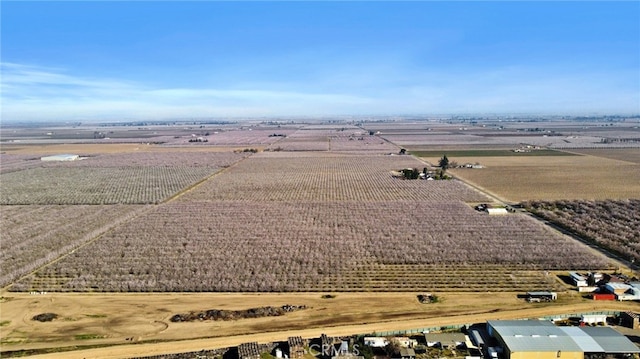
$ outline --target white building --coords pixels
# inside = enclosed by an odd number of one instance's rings
[[[41,161],[48,161],[46,162],[52,161],[50,162],[57,161],[74,161],[80,159],[79,155],[71,154],[59,154],[57,155],[47,156],[41,157]]]
[[[364,345],[371,347],[375,347],[380,348],[384,347],[388,344],[388,340],[384,337],[365,337],[364,340]]]
[[[602,314],[585,314],[581,316],[581,322],[589,324],[606,323],[607,321],[607,316]]]
[[[588,286],[587,280],[588,279],[583,276],[575,272],[569,272],[569,274],[573,283],[578,287],[584,287]]]

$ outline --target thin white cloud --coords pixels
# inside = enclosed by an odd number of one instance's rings
[[[354,107],[360,107],[369,103],[367,98],[349,95],[325,93],[307,93],[290,91],[205,89],[187,88],[154,88],[146,85],[110,79],[85,78],[69,75],[58,69],[54,69],[10,63],[2,63],[2,114],[5,119],[15,121],[59,119],[78,120],[86,119],[102,120],[128,118],[155,118],[223,116],[264,116],[285,114],[300,115],[325,114],[328,108],[335,108],[337,113],[347,111]]]
[[[441,72],[378,66],[375,71],[362,70],[351,76],[354,71],[338,68],[328,82],[306,83],[244,83],[241,88],[226,89],[222,88],[157,87],[119,79],[92,78],[77,76],[60,69],[9,63],[1,63],[2,119],[9,121],[52,120],[83,120],[159,119],[194,117],[291,116],[314,116],[374,114],[511,113],[523,112],[536,113],[581,114],[596,112],[605,113],[640,113],[640,88],[629,79],[636,73],[566,73],[514,66],[480,72]],[[320,89],[314,93],[309,89]]]

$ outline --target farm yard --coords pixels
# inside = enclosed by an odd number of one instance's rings
[[[590,199],[595,200],[638,198],[640,191],[640,164],[611,158],[598,157],[594,155],[544,156],[529,156],[525,154],[521,156],[448,156],[450,161],[454,161],[460,164],[469,163],[480,163],[486,168],[480,169],[450,169],[449,173],[490,192],[505,200],[515,203],[530,200]],[[423,158],[431,163],[436,163],[448,150],[434,150],[429,152],[432,156]],[[622,150],[640,152],[640,148],[636,150]],[[465,152],[474,150],[468,148]]]
[[[561,301],[541,305],[581,305],[584,299],[573,294],[556,275],[565,271],[615,270],[619,264],[522,212],[495,216],[472,208],[479,203],[494,203],[483,191],[511,200],[602,197],[619,199],[620,211],[633,211],[638,201],[622,201],[640,193],[636,149],[626,148],[628,159],[617,152],[600,156],[586,149],[545,149],[534,155],[512,155],[511,148],[534,136],[519,136],[516,128],[508,131],[509,138],[496,135],[495,125],[468,133],[457,124],[428,121],[421,123],[365,123],[213,125],[144,130],[116,129],[112,142],[82,138],[89,132],[72,133],[72,144],[64,144],[64,135],[33,140],[15,135],[22,143],[2,143],[0,158],[2,248],[2,312],[16,311],[0,329],[4,350],[80,344],[123,344],[121,336],[169,340],[211,336],[213,332],[240,335],[274,330],[273,321],[252,318],[238,324],[168,323],[170,315],[209,308],[230,308],[229,298],[252,306],[294,304],[310,307],[281,320],[276,328],[316,328],[336,324],[385,322],[464,312],[460,308],[473,301],[468,313],[492,313],[537,305],[516,300],[515,292],[552,290],[560,293]],[[446,172],[477,185],[477,190],[458,180],[404,180],[391,174],[402,169],[434,170],[442,149],[463,151],[450,156],[450,161],[483,163],[484,169],[451,169]],[[25,322],[35,309],[59,308],[62,319],[45,324]],[[74,152],[87,159],[69,162],[42,162],[40,156]],[[416,302],[415,292],[437,293],[446,302],[425,306]],[[217,304],[196,307],[195,299],[213,297]],[[96,302],[118,304],[95,313]],[[426,150],[421,159],[411,155],[412,150]],[[193,136],[207,138],[207,142],[189,143]],[[332,293],[332,299],[323,299],[322,293]],[[406,148],[410,155],[400,155],[400,148]],[[621,217],[616,229],[628,222]],[[609,238],[607,243],[621,243],[619,239]],[[283,303],[284,298],[304,298]],[[357,311],[347,305],[358,302]],[[564,216],[570,223],[576,216]],[[372,305],[378,299],[386,305]]]

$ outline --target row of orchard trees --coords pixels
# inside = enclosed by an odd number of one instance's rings
[[[524,203],[525,207],[539,215],[577,233],[581,236],[595,242],[600,245],[621,255],[626,259],[635,262],[640,262],[640,199],[630,199],[626,200],[616,200],[594,201],[587,200],[559,201],[532,201]]]
[[[492,263],[528,270],[543,268],[551,269],[603,268],[607,264],[574,242],[563,238],[527,216],[490,217],[477,212],[462,202],[422,203],[416,207],[405,201],[389,202],[300,202],[254,203],[225,201],[192,203],[173,202],[160,206],[105,234],[100,240],[80,249],[45,269],[41,276],[68,278],[63,285],[72,290],[122,290],[129,287],[149,291],[185,291],[198,290],[271,291],[341,289],[358,289],[358,283],[349,284],[345,275],[358,268],[364,278],[377,278],[383,266],[447,264],[472,265],[479,269]],[[22,285],[29,286],[28,280]]]

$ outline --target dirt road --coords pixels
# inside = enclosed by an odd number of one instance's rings
[[[36,358],[118,358],[194,351],[232,346],[251,341],[264,342],[286,340],[288,336],[316,337],[323,333],[334,336],[433,327],[481,322],[491,319],[535,318],[555,314],[611,310],[640,310],[640,303],[608,302],[595,302],[583,299],[575,292],[561,293],[558,303],[527,303],[516,298],[516,293],[439,293],[441,303],[424,305],[418,302],[415,293],[338,293],[335,299],[322,299],[320,293],[264,294],[234,294],[216,293],[194,294],[61,294],[41,296],[17,295],[0,304],[2,319],[11,322],[0,328],[2,351],[89,345],[113,345],[108,347],[33,356]],[[230,322],[214,322],[172,323],[168,320],[173,314],[215,308],[241,309],[267,305],[305,304],[310,308],[280,317],[246,319]],[[31,320],[32,315],[45,312],[55,312],[61,317],[53,322],[41,323]],[[95,334],[97,339],[84,339]],[[134,338],[134,344],[125,338]]]

